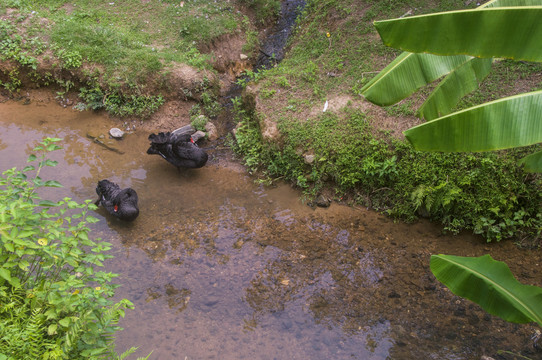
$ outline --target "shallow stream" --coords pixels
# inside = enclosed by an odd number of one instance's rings
[[[287,185],[265,188],[256,184],[221,146],[209,149],[210,160],[204,168],[179,172],[157,155],[146,155],[148,131],[136,129],[115,145],[122,154],[105,149],[87,138],[89,132],[105,133],[119,123],[105,116],[63,108],[50,101],[31,101],[28,105],[8,100],[0,105],[0,170],[23,166],[34,145],[45,136],[64,138],[62,149],[51,156],[60,164],[43,172],[41,178],[59,180],[65,187],[47,194],[53,201],[68,196],[80,201],[96,198],[96,181],[107,178],[124,187],[133,187],[139,195],[140,216],[130,225],[111,218],[100,208],[95,215],[102,220],[93,226],[93,235],[112,243],[114,260],[107,263],[107,269],[120,274],[118,296],[130,299],[136,306],[120,323],[126,329],[117,336],[117,349],[120,353],[131,346],[139,346],[138,356],[154,351],[151,359],[479,359],[484,354],[500,359],[513,359],[509,353],[496,357],[499,350],[525,354],[534,359],[541,357],[532,347],[533,325],[509,324],[485,313],[476,305],[453,295],[433,278],[428,267],[430,254],[482,255],[489,252],[495,259],[506,261],[521,282],[541,286],[540,252],[517,249],[511,242],[487,244],[479,238],[468,234],[457,236],[442,235],[440,227],[424,221],[410,225],[395,223],[384,216],[366,209],[333,204],[328,208],[311,208],[301,202],[299,193]]]

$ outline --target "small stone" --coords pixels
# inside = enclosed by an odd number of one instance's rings
[[[319,195],[316,199],[315,202],[318,207],[329,207],[331,202],[330,200],[323,195]]]
[[[124,132],[121,130],[117,128],[112,128],[109,130],[109,134],[114,138],[120,139],[124,136]]]
[[[248,56],[244,54],[240,54],[240,58],[241,60],[245,60],[248,59]]]
[[[401,298],[401,295],[399,294],[394,290],[393,290],[388,294],[388,298]]]
[[[203,301],[204,305],[208,306],[209,307],[214,307],[219,301],[219,297],[210,295],[212,296],[209,296]]]
[[[207,133],[207,138],[211,141],[218,139],[218,132],[216,127],[213,123],[209,122],[208,121],[205,125],[205,129]]]
[[[200,139],[205,137],[206,134],[202,131],[195,131],[197,132],[193,133],[191,137],[192,139],[195,143],[200,140]]]
[[[309,154],[308,155],[304,155],[304,160],[306,164],[311,164],[313,163],[315,159],[315,155]]]

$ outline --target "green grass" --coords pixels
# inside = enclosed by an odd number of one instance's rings
[[[174,65],[183,63],[213,73],[208,54],[203,53],[198,49],[208,49],[223,35],[238,33],[242,27],[247,31],[252,29],[252,25],[246,22],[246,16],[240,13],[230,3],[209,1],[158,1],[122,0],[111,2],[99,2],[84,0],[65,1],[51,0],[34,1],[28,0],[11,0],[4,3],[0,10],[7,14],[7,8],[15,9],[0,26],[0,60],[12,60],[20,67],[4,75],[5,80],[0,85],[13,92],[18,91],[22,83],[30,80],[40,86],[56,85],[64,88],[64,93],[71,89],[65,87],[66,82],[60,74],[62,69],[74,71],[85,91],[98,87],[105,93],[117,93],[124,98],[157,96],[169,94],[167,74]],[[53,70],[46,74],[36,69],[41,62],[50,63]],[[148,114],[146,110],[135,108],[126,113]],[[135,106],[144,100],[138,98],[126,107]],[[252,47],[256,46],[252,35]]]
[[[259,25],[268,24],[272,22],[279,14],[281,7],[280,0],[240,0],[240,2],[254,11],[257,24]]]
[[[309,198],[333,188],[337,199],[348,199],[407,221],[423,216],[442,224],[445,230],[455,233],[466,230],[483,235],[489,242],[509,238],[528,239],[536,244],[542,228],[540,205],[540,176],[526,175],[516,163],[524,149],[496,153],[466,154],[425,153],[415,151],[406,143],[377,128],[379,119],[350,104],[361,100],[359,89],[399,53],[382,45],[372,24],[374,20],[397,17],[407,13],[418,14],[456,9],[463,4],[452,1],[439,2],[436,7],[428,7],[425,1],[309,1],[295,33],[289,42],[288,55],[280,65],[261,74],[252,80],[259,84],[259,113],[255,114],[245,111],[239,119],[242,124],[237,135],[237,151],[242,154],[251,171],[265,178],[279,177],[296,184]],[[517,91],[518,81],[525,81],[530,88],[540,88],[540,64],[519,63],[503,61],[495,64],[496,71],[486,79],[479,90],[464,99],[459,108]],[[388,117],[411,117],[415,115],[416,103],[427,89],[422,89],[422,95],[415,95],[398,104],[384,109]],[[264,141],[259,133],[262,117],[277,122],[281,138],[275,144]],[[337,113],[321,113],[325,99],[338,95],[351,97],[351,103]]]

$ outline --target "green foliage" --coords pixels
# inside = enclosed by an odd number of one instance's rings
[[[507,321],[518,323],[526,323],[535,322],[542,327],[542,306],[539,299],[542,295],[542,288],[519,283],[505,263],[493,260],[489,254],[475,258],[446,255],[432,255],[430,267],[437,279],[446,285],[454,294],[464,297],[477,303],[486,311]]]
[[[367,189],[376,189],[388,183],[398,175],[396,163],[397,159],[393,156],[392,150],[385,142],[372,137],[364,115],[359,112],[352,112],[350,117],[344,121],[330,113],[323,114],[319,120],[309,119],[305,122],[292,122],[285,119],[279,124],[279,128],[284,137],[284,146],[279,149],[276,145],[263,143],[257,121],[251,120],[249,115],[239,110],[239,106],[233,106],[241,116],[241,125],[236,133],[237,149],[243,156],[248,166],[254,171],[265,163],[267,173],[272,176],[280,176],[295,183],[308,194],[316,194],[327,182],[332,181],[338,185],[340,191],[346,191],[355,187],[361,187]]]
[[[82,57],[80,53],[78,51],[74,50],[69,50],[61,49],[56,52],[56,54],[63,65],[65,69],[72,69],[80,67],[82,64]]]
[[[79,95],[84,102],[77,105],[77,109],[83,110],[89,109],[96,110],[104,109],[110,113],[117,116],[128,116],[135,115],[144,118],[149,116],[156,112],[164,102],[163,96],[125,95],[118,91],[114,91],[110,93],[106,93],[98,87],[89,89],[81,87]]]
[[[211,91],[207,90],[201,94],[201,100],[203,108],[205,115],[211,118],[216,118],[219,114],[222,108],[215,93]]]
[[[255,52],[258,48],[260,44],[259,39],[259,33],[251,27],[250,19],[246,16],[244,16],[242,22],[243,31],[245,32],[246,36],[246,42],[243,46],[242,51],[249,54]]]
[[[243,156],[245,163],[251,172],[256,171],[259,166],[266,161],[263,159],[268,155],[268,151],[264,147],[262,143],[262,135],[258,123],[252,120],[251,114],[247,113],[244,109],[242,101],[240,97],[232,98],[233,108],[233,112],[236,121],[239,125],[236,130],[235,135],[235,141],[232,145],[235,152]]]
[[[314,83],[317,79],[317,75],[319,71],[319,69],[317,65],[311,61],[309,61],[301,75],[303,79],[304,80],[310,83]]]
[[[205,131],[205,125],[207,124],[208,120],[205,116],[200,114],[200,115],[195,116],[191,122],[191,124],[196,130]]]
[[[255,11],[256,15],[257,21],[261,23],[268,23],[272,21],[277,18],[281,9],[281,5],[280,1],[276,0],[240,0],[240,2],[246,5],[250,8]]]
[[[38,190],[45,187],[62,187],[57,181],[41,179],[40,173],[43,168],[56,166],[56,162],[47,158],[47,153],[61,148],[57,144],[60,139],[46,138],[34,148],[35,154],[29,156],[29,164],[21,171],[14,168],[5,171],[0,180],[0,305],[0,353],[11,359],[64,359],[109,358],[117,356],[113,350],[113,334],[120,329],[117,325],[119,319],[132,304],[126,298],[114,304],[112,299],[116,285],[110,283],[116,274],[98,270],[110,256],[105,253],[111,248],[109,243],[90,239],[88,225],[97,221],[88,211],[95,208],[90,199],[81,204],[67,197],[59,201],[42,200],[38,194]]]
[[[179,61],[185,62],[188,64],[197,68],[201,68],[205,69],[210,67],[209,62],[210,56],[206,54],[202,54],[197,48],[193,47],[189,47],[188,49],[179,49],[183,51],[179,56]]]
[[[244,70],[241,76],[239,76],[236,82],[238,86],[239,85],[243,87],[243,88],[247,86],[249,82],[257,82],[264,78],[266,73],[267,73],[267,70],[263,69],[259,69],[258,71],[246,70]]]
[[[398,159],[398,168],[402,170],[394,189],[403,200],[397,202],[388,212],[393,215],[408,218],[414,209],[416,213],[441,222],[446,230],[456,233],[464,229],[469,229],[484,236],[488,241],[510,238],[538,238],[542,226],[540,210],[538,204],[541,199],[539,190],[540,180],[538,176],[526,177],[524,172],[515,162],[527,149],[520,151],[510,151],[498,153],[465,154],[449,153],[430,153],[414,151],[407,143],[395,142]]]
[[[536,145],[526,149],[538,151],[522,159],[525,169],[509,163],[510,157],[495,158],[494,153],[484,156],[468,155],[456,157],[460,163],[448,164],[451,174],[458,170],[464,173],[434,181],[433,185],[421,184],[412,194],[412,199],[418,209],[422,208],[428,214],[442,212],[442,216],[452,227],[467,226],[484,235],[488,240],[522,236],[526,228],[533,232],[528,237],[538,239],[542,229],[539,194],[539,180],[532,186],[523,186],[528,178],[523,170],[542,172],[542,153]],[[385,43],[401,49],[416,52],[423,57],[429,54],[445,55],[468,54],[482,58],[505,57],[526,60],[542,61],[537,45],[517,42],[527,30],[533,39],[542,37],[539,19],[542,10],[539,6],[527,8],[530,2],[493,0],[481,6],[505,6],[494,11],[481,10],[443,13],[434,16],[392,20],[375,23]],[[442,92],[429,117],[431,121],[407,130],[404,134],[416,148],[431,151],[467,152],[515,148],[514,155],[526,151],[520,147],[539,143],[542,134],[538,125],[540,116],[540,92],[519,95],[488,103],[447,115],[455,104],[447,102],[452,97],[454,103],[478,85],[479,78],[485,77],[490,69],[486,67],[482,72],[466,71],[452,79],[451,85],[436,88]],[[513,276],[506,264],[495,261],[488,255],[476,258],[434,254],[431,258],[431,272],[455,294],[466,298],[478,304],[486,311],[507,321],[520,323],[535,322],[542,326],[542,310],[540,306],[542,288],[520,284]],[[393,83],[412,86],[412,77],[408,74],[399,74]],[[390,89],[375,95],[375,104],[387,97]],[[425,75],[433,66],[419,62],[419,66]],[[487,47],[489,38],[500,38],[500,42],[493,42]],[[389,70],[395,72],[389,65],[376,78]],[[460,90],[470,76],[471,84]],[[454,217],[454,213],[459,210],[463,217]],[[404,53],[400,57],[410,57],[416,54]],[[482,25],[475,30],[468,25]],[[407,28],[396,24],[409,24]],[[469,162],[473,162],[472,166],[464,166]],[[427,35],[423,40],[420,33]],[[476,196],[470,196],[473,189]],[[483,173],[483,178],[476,178]]]
[[[542,228],[542,215],[539,205],[542,200],[539,175],[526,176],[515,161],[532,148],[496,153],[471,154],[418,152],[403,141],[394,140],[387,134],[378,133],[367,121],[364,114],[358,111],[350,111],[344,119],[331,113],[324,113],[318,118],[301,122],[284,118],[278,123],[281,136],[281,147],[263,142],[258,123],[254,116],[241,109],[242,105],[239,99],[234,105],[241,125],[236,134],[236,151],[241,154],[252,171],[258,171],[265,176],[280,177],[291,181],[309,195],[316,194],[325,186],[334,185],[338,193],[356,193],[358,201],[395,217],[410,221],[422,216],[443,224],[445,230],[454,233],[467,229],[482,235],[489,241],[498,241],[510,238],[538,239]]]
[[[91,89],[97,86],[107,95],[102,104],[93,100],[90,108],[101,108],[120,116],[132,115],[146,117],[160,105],[164,94],[172,88],[168,72],[180,64],[187,64],[196,68],[214,72],[211,61],[215,41],[225,35],[237,33],[243,27],[249,29],[246,46],[257,47],[257,33],[247,18],[235,10],[235,6],[227,2],[205,1],[190,2],[164,1],[141,2],[136,0],[97,3],[84,0],[76,0],[70,3],[70,12],[66,8],[65,3],[57,0],[14,0],[0,5],[13,9],[3,17],[0,26],[0,61],[9,61],[18,65],[3,72],[0,85],[12,92],[17,91],[22,83],[30,81],[37,86],[60,85],[66,80],[66,70],[70,70],[70,80],[88,84]],[[215,104],[206,103],[207,111],[216,110],[216,102],[212,99]],[[44,74],[39,61],[52,70]],[[93,93],[86,96],[93,98]]]

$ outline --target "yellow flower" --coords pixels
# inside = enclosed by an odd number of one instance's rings
[[[43,246],[47,245],[48,241],[47,243],[47,239],[43,238],[39,238],[41,239],[38,239],[38,244]]]
[[[99,287],[95,287],[95,290],[99,290],[97,291],[101,290],[101,287],[97,286]]]
[[[326,35],[328,38],[332,35],[328,32],[327,31]]]

